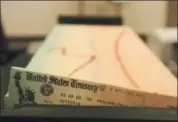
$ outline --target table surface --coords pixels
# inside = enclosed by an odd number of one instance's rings
[[[133,107],[131,108],[119,107],[95,107],[79,106],[81,107],[75,106],[48,106],[41,106],[37,105],[39,106],[30,106],[22,107],[22,108],[11,111],[7,110],[2,111],[2,116],[7,117],[26,117],[26,119],[31,119],[35,117],[36,119],[55,118],[59,120],[62,119],[66,118],[67,119],[91,119],[95,120],[102,119],[116,119],[118,120],[122,119],[129,120],[177,120],[177,118],[176,109],[172,109],[152,108]]]

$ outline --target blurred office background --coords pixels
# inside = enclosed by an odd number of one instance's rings
[[[5,31],[5,32],[8,37],[17,36],[17,37],[24,36],[42,36],[48,34],[55,25],[58,17],[61,15],[71,15],[78,16],[76,15],[82,16],[80,15],[87,16],[119,16],[123,17],[124,24],[132,27],[136,31],[143,34],[147,34],[151,30],[158,27],[173,26],[177,25],[176,17],[177,19],[177,6],[176,1],[135,1],[123,3],[107,1],[1,1],[1,17]]]

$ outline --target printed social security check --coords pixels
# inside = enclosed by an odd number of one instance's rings
[[[10,76],[9,95],[9,99],[15,104],[53,104],[58,105],[62,104],[71,105],[79,105],[102,106],[121,106],[125,107],[134,106],[159,107],[177,107],[177,102],[175,97],[161,95],[148,93],[139,91],[136,91],[120,87],[113,86],[109,85],[96,83],[83,80],[76,79],[59,76],[55,76],[50,74],[46,74],[32,71],[29,71],[26,69],[16,67],[12,67]]]

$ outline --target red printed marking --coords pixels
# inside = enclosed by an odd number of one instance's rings
[[[60,50],[62,55],[64,56],[68,56],[81,57],[91,57],[91,54],[79,54],[69,55],[67,52],[67,51],[66,47],[58,46],[57,47],[49,49],[49,51],[56,50]]]
[[[49,49],[49,52],[55,50],[60,50],[62,55],[65,56],[67,52],[66,48],[62,46],[59,46]]]
[[[87,61],[77,67],[68,74],[68,76],[70,76],[78,72],[94,61],[96,58],[96,56],[92,55],[85,55],[81,54],[77,55],[69,55],[67,54],[67,50],[66,47],[63,47],[60,46],[53,48],[48,51],[50,51],[56,49],[57,49],[61,50],[61,54],[64,56],[70,56],[81,57],[90,57]]]
[[[80,65],[71,72],[67,75],[70,76],[78,72],[82,69],[84,68],[91,63],[96,59],[96,56],[91,56],[89,60],[88,60],[82,64]]]
[[[132,77],[129,72],[128,73],[126,66],[125,68],[125,64],[124,64],[122,59],[118,50],[119,50],[119,45],[122,37],[124,33],[122,31],[121,33],[118,37],[115,42],[115,48],[114,48],[116,59],[120,64],[121,67],[125,75],[129,80],[132,85],[137,88],[140,88],[136,82]]]

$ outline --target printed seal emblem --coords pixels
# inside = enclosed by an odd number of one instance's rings
[[[40,93],[44,96],[49,96],[53,94],[54,90],[53,86],[49,84],[43,84],[40,88]]]

